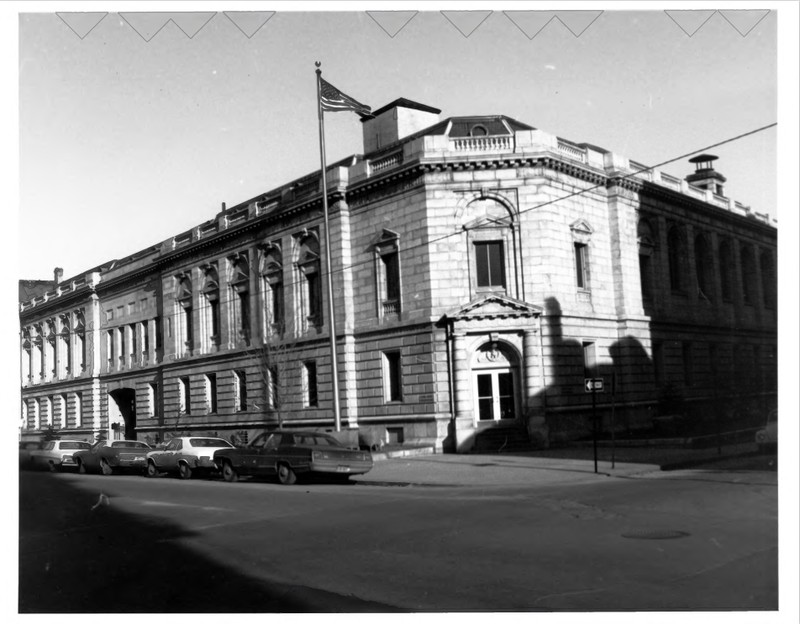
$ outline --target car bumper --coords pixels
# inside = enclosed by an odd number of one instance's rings
[[[331,474],[352,474],[350,475],[365,474],[371,470],[373,466],[372,462],[341,462],[334,460],[313,460],[309,467],[310,471]]]

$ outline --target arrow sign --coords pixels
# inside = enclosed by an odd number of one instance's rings
[[[604,382],[603,378],[584,378],[584,383],[585,393],[596,392],[604,392]]]

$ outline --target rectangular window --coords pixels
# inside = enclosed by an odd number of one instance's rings
[[[235,411],[247,411],[247,388],[246,371],[234,371],[234,407]]]
[[[157,387],[157,383],[149,383],[148,386],[148,405],[147,403],[148,414],[151,418],[156,416]]]
[[[574,243],[574,251],[576,275],[576,284],[579,289],[588,290],[588,245],[581,243]]]
[[[655,341],[652,344],[652,351],[653,365],[654,381],[656,386],[661,386],[664,382],[664,362],[663,343]]]
[[[384,302],[395,302],[399,301],[400,295],[400,280],[398,255],[397,250],[381,255],[381,261],[383,265],[384,275]]]
[[[321,284],[318,271],[306,275],[307,284],[308,306],[307,315],[309,319],[313,319],[316,324],[321,324],[321,312],[322,308],[321,299]]]
[[[238,293],[240,305],[239,304],[240,314],[240,329],[244,336],[249,336],[250,320],[250,306],[249,291],[242,291]]]
[[[317,371],[316,362],[312,361],[308,361],[304,365],[305,399],[306,407],[318,407]]]
[[[277,367],[272,366],[267,368],[268,382],[268,390],[269,394],[268,399],[268,406],[274,409],[280,407],[280,386],[279,373]]]
[[[65,428],[69,428],[68,409],[68,395],[63,393],[60,397],[60,413],[61,427]]]
[[[216,374],[210,373],[205,376],[206,404],[208,412],[213,413],[217,413],[217,393]]]
[[[125,327],[118,327],[119,345],[119,356],[120,366],[124,368],[125,362],[126,350]]]
[[[499,241],[492,242],[477,242],[474,244],[475,250],[477,281],[478,288],[505,288],[504,253],[503,242]]]
[[[402,381],[401,354],[398,350],[394,352],[387,352],[383,353],[384,384],[384,398],[385,402],[391,402],[402,401]]]
[[[218,339],[219,335],[219,302],[217,298],[209,299],[210,327],[210,334],[213,339]]]
[[[582,344],[584,364],[584,378],[593,378],[596,373],[596,346],[594,342],[583,342]]]
[[[686,386],[690,386],[694,385],[693,357],[692,350],[692,344],[689,342],[682,342],[682,354],[684,374],[684,382]]]
[[[75,427],[82,427],[82,393],[77,391],[74,395],[75,424]]]
[[[650,255],[643,254],[639,254],[640,283],[643,301],[652,299],[652,294],[651,261]]]
[[[276,281],[269,286],[270,291],[271,323],[280,327],[283,323],[284,317],[284,308],[283,283],[280,281]]]
[[[113,370],[115,362],[115,353],[114,334],[114,330],[108,330],[106,333],[106,350],[108,358],[108,370]]]
[[[183,377],[179,379],[179,407],[181,413],[191,414],[190,381],[188,377]]]

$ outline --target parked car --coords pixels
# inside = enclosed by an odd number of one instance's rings
[[[777,452],[777,408],[769,412],[766,423],[764,428],[757,431],[755,438],[757,444],[760,452],[765,453],[769,452],[773,453]]]
[[[31,467],[31,452],[41,447],[41,442],[28,440],[28,441],[19,441],[19,469],[26,469]]]
[[[280,483],[290,485],[296,482],[298,474],[309,473],[321,473],[339,475],[348,479],[350,475],[363,474],[372,469],[373,461],[370,452],[346,448],[336,438],[323,433],[311,431],[276,431],[261,433],[244,447],[219,450],[214,453],[214,461],[226,481],[235,483],[241,475],[262,476],[277,476]]]
[[[31,467],[39,469],[48,469],[52,471],[57,471],[66,468],[73,468],[78,467],[73,456],[75,452],[90,448],[91,444],[87,442],[75,440],[51,440],[44,443],[41,448],[30,451],[31,461]]]
[[[105,475],[110,475],[119,470],[144,470],[146,466],[146,456],[152,449],[147,443],[131,440],[101,440],[92,445],[89,449],[78,451],[73,456],[80,473],[95,472],[100,472]]]
[[[197,473],[209,473],[216,470],[213,458],[215,450],[234,448],[231,443],[221,438],[199,437],[173,437],[162,450],[155,450],[147,453],[147,466],[146,473],[148,477],[155,477],[162,472],[173,473],[178,473],[181,478],[188,479]]]

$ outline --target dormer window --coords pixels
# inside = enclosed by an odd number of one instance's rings
[[[470,130],[470,137],[482,137],[488,135],[488,131],[485,126],[480,124],[475,124]]]

